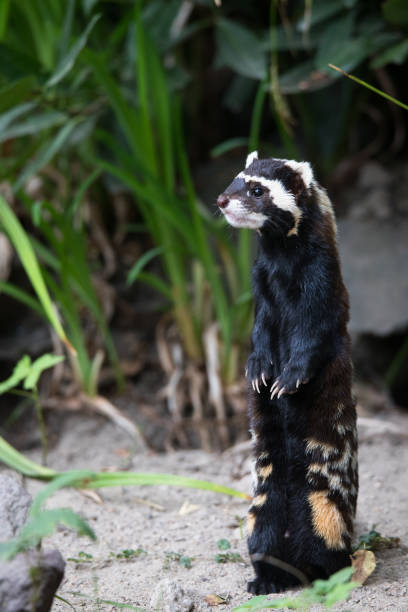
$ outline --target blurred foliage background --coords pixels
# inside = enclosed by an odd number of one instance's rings
[[[69,356],[42,385],[44,407],[87,405],[119,421],[136,421],[149,430],[140,408],[148,395],[155,417],[172,422],[162,447],[200,445],[208,449],[228,445],[245,430],[245,386],[242,380],[252,318],[250,271],[254,248],[249,232],[234,233],[216,216],[215,197],[241,168],[246,152],[259,147],[263,155],[311,160],[319,179],[333,189],[343,186],[366,160],[378,156],[391,163],[405,147],[406,118],[402,110],[330,69],[329,63],[363,78],[394,97],[406,99],[407,88],[404,69],[408,55],[408,7],[405,1],[323,0],[278,1],[210,0],[2,0],[0,7],[0,141],[2,161],[0,169],[0,222],[9,242],[2,236],[4,268],[1,277],[3,312],[1,331],[15,348],[1,357],[4,379],[24,352],[36,357],[51,349]],[[5,428],[15,423],[23,409],[20,404],[6,410]],[[48,340],[27,332],[46,320]],[[139,386],[135,396],[128,393],[129,385]],[[19,341],[7,335],[14,325]],[[121,401],[127,415],[117,411]]]

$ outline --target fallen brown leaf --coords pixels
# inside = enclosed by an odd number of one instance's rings
[[[228,598],[223,597],[217,594],[208,594],[205,598],[206,603],[207,603],[211,606],[216,606],[226,604],[228,603]]]
[[[373,551],[360,549],[351,554],[352,564],[354,571],[352,578],[352,581],[357,581],[361,586],[373,572],[376,566],[376,559]]]

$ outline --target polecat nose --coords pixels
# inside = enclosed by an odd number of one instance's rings
[[[229,201],[229,197],[227,196],[228,195],[222,194],[218,197],[217,202],[217,203],[220,208],[224,208],[228,205]]]

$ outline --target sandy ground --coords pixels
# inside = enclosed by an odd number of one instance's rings
[[[45,547],[58,547],[67,561],[66,575],[58,593],[77,610],[101,611],[121,609],[111,603],[96,603],[95,598],[139,606],[142,611],[166,611],[165,604],[154,604],[154,597],[166,579],[170,590],[181,587],[185,592],[170,609],[176,612],[213,610],[228,611],[249,598],[244,586],[252,574],[246,550],[245,538],[241,524],[248,506],[247,502],[210,492],[161,486],[106,489],[100,492],[101,504],[80,492],[68,489],[57,492],[48,502],[48,507],[70,507],[83,516],[93,528],[98,538],[95,543],[83,537],[79,538],[69,529],[62,528],[45,542]],[[393,416],[395,432],[385,431],[378,419],[370,426],[367,420],[360,427],[360,491],[355,536],[368,532],[374,524],[382,536],[398,536],[402,542],[400,547],[377,553],[377,569],[364,586],[355,590],[348,602],[334,607],[335,611],[368,610],[408,612],[408,416]],[[129,468],[137,471],[173,473],[214,481],[250,493],[249,454],[246,444],[231,449],[220,455],[210,455],[200,451],[179,452],[163,455],[145,453],[133,454],[129,438],[114,426],[98,417],[71,416],[64,420],[63,434],[58,444],[49,455],[49,465],[57,469],[87,468],[96,470]],[[230,552],[241,554],[242,561],[220,564],[215,561],[219,539],[227,539],[231,545]],[[213,609],[205,600],[206,596],[214,593],[226,598],[227,603]],[[53,612],[71,610],[65,602],[55,600]],[[176,560],[178,556],[191,557],[191,569],[186,568]],[[124,550],[144,550],[130,558],[117,557]],[[27,484],[32,495],[43,486],[30,480]],[[81,552],[91,556],[87,561],[79,562]],[[38,461],[38,453],[32,452],[27,455]]]

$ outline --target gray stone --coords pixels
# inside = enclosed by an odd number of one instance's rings
[[[359,186],[364,189],[372,189],[378,187],[382,187],[387,186],[391,183],[393,178],[392,173],[387,170],[376,161],[367,162],[361,169],[359,176]]]
[[[27,552],[18,554],[12,561],[0,562],[0,612],[48,612],[51,608],[55,593],[59,586],[64,574],[65,563],[59,551],[51,550],[40,552],[32,550]]]
[[[346,219],[338,222],[339,235],[338,239],[345,283],[350,294],[351,315],[350,328],[351,333],[371,333],[381,336],[404,330],[408,325],[408,276],[407,272],[408,250],[408,220],[401,219],[396,223],[373,220],[361,221]]]
[[[29,494],[18,481],[16,477],[6,473],[0,473],[0,541],[6,540],[16,535],[19,530],[25,523],[32,499]]]
[[[150,601],[151,609],[158,612],[191,612],[194,608],[194,604],[190,597],[188,597],[180,585],[176,581],[168,579],[162,579],[156,586],[152,594]]]
[[[391,217],[392,213],[390,201],[390,195],[388,191],[382,188],[378,188],[378,189],[370,191],[363,196],[359,196],[357,202],[352,204],[350,208],[349,217],[357,220],[364,219],[370,219],[374,218],[379,219],[387,219]]]

